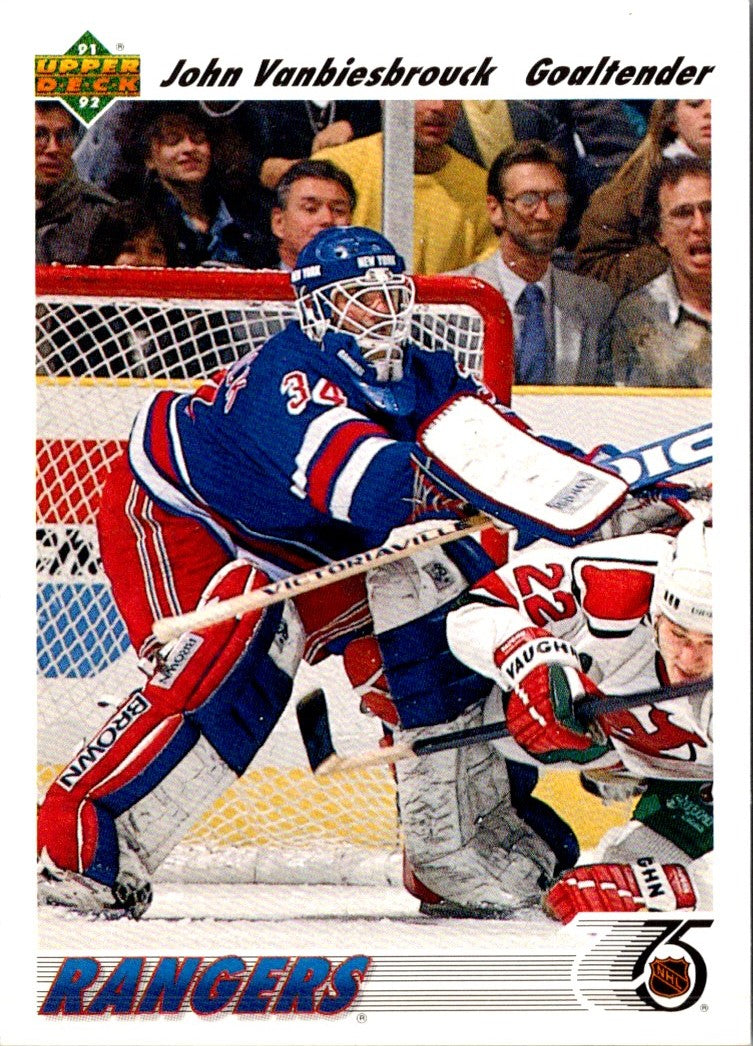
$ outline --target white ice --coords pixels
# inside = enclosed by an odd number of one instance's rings
[[[400,887],[290,886],[249,884],[180,884],[160,883],[155,886],[155,900],[141,921],[88,916],[49,906],[39,909],[39,954],[147,954],[268,955],[279,954],[368,955],[465,954],[498,954],[507,948],[555,951],[568,946],[569,930],[551,921],[540,911],[527,911],[524,918],[501,920],[433,919],[418,913],[418,903]]]

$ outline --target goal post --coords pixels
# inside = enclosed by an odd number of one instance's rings
[[[136,410],[156,387],[190,388],[273,335],[294,318],[294,299],[287,274],[275,271],[94,268],[55,266],[37,268],[36,328],[37,420],[37,644],[39,786],[43,791],[64,763],[143,679],[101,566],[95,528],[100,493],[112,462],[124,447]],[[393,779],[387,768],[368,769],[348,780],[322,784],[310,775],[292,704],[243,778],[210,810],[167,864],[170,877],[305,882],[382,881],[399,844]],[[417,276],[412,338],[427,351],[453,351],[460,373],[476,373],[504,403],[510,400],[512,374],[512,328],[509,311],[497,291],[477,279],[446,276]],[[339,745],[345,752],[371,746],[379,739],[379,724],[361,715],[340,666],[332,658],[323,671]],[[305,665],[296,684],[298,695],[322,681]]]

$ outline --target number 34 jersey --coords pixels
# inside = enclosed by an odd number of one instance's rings
[[[578,651],[584,670],[606,694],[630,694],[668,684],[664,663],[656,648],[650,611],[651,597],[658,564],[674,540],[666,535],[649,533],[587,544],[574,549],[545,546],[513,558],[508,564],[486,577],[471,590],[469,603],[448,615],[448,643],[456,657],[504,689],[506,685],[494,660],[495,651],[516,632],[533,625],[573,644]],[[628,770],[641,776],[709,780],[712,775],[711,693],[704,693],[615,713],[608,716],[610,739]],[[504,718],[499,691],[489,699],[488,717]],[[501,743],[507,754],[532,762],[513,741]],[[614,764],[613,753],[590,765]]]
[[[128,447],[133,471],[152,498],[169,511],[194,517],[210,529],[229,550],[245,549],[272,577],[299,572],[329,559],[336,559],[383,542],[391,529],[408,521],[414,508],[412,455],[418,426],[456,391],[480,391],[473,379],[458,374],[452,354],[406,346],[404,379],[382,386],[362,385],[346,351],[353,341],[347,334],[327,334],[324,348],[310,341],[294,323],[257,350],[244,356],[217,382],[209,382],[190,395],[161,390],[148,402],[137,417]]]

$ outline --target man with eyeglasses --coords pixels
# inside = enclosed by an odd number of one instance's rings
[[[711,171],[708,161],[694,156],[679,156],[673,159],[666,159],[647,189],[644,217],[646,230],[667,254],[669,265],[663,273],[622,300],[616,312],[613,348],[616,379],[619,384],[632,386],[707,387],[711,385]]]
[[[498,250],[490,257],[459,270],[459,274],[480,277],[500,291],[507,302],[513,318],[515,353],[515,383],[532,385],[611,385],[610,321],[615,302],[610,290],[603,284],[553,265],[551,261],[567,218],[570,199],[567,189],[567,168],[564,156],[556,149],[533,138],[502,151],[493,162],[488,173],[486,203],[490,220],[499,238]]]
[[[43,263],[82,264],[86,258],[92,237],[101,220],[115,202],[110,195],[79,177],[72,159],[76,136],[76,119],[60,102],[37,101],[35,105],[36,253],[36,262]]]

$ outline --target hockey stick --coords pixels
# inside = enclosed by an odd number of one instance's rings
[[[383,545],[268,584],[252,592],[175,616],[154,621],[152,632],[160,643],[165,643],[188,631],[200,631],[232,618],[364,572],[377,565],[407,557],[422,547],[447,543],[492,526],[504,526],[490,517],[479,513],[464,520],[450,521],[397,542],[388,542]],[[710,462],[711,425],[708,424],[599,461],[599,466],[622,474],[631,491],[639,492],[644,486]]]
[[[712,424],[708,423],[697,427],[653,442],[626,452],[622,452],[600,461],[596,459],[595,463],[604,468],[617,472],[629,485],[631,491],[637,493],[644,487],[660,482],[690,469],[707,464],[712,460]]]
[[[512,736],[505,722],[497,722],[451,732],[434,737],[372,749],[350,756],[339,756],[333,746],[325,695],[320,688],[300,698],[296,709],[300,731],[312,771],[318,777],[425,755],[445,750]],[[581,701],[577,706],[576,717],[583,726],[589,725],[597,716],[707,691],[713,688],[713,677],[678,685],[656,688],[627,695],[606,695]]]
[[[359,574],[364,573],[375,566],[405,558],[424,547],[441,545],[467,536],[498,523],[490,517],[479,513],[465,519],[443,521],[435,527],[411,535],[401,540],[388,542],[378,547],[354,554],[341,560],[327,563],[302,573],[288,576],[247,593],[214,603],[180,615],[164,618],[154,622],[152,632],[162,644],[174,639],[186,631],[198,631],[232,618]]]

